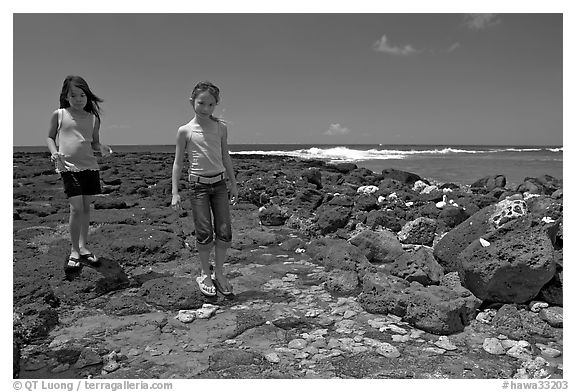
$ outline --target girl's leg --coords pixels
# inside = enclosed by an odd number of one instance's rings
[[[202,274],[205,275],[210,276],[210,257],[211,247],[207,247],[203,246],[198,248],[199,252],[199,256],[201,265]],[[206,282],[207,285],[210,286],[212,285],[211,282]]]
[[[213,246],[213,236],[212,215],[210,209],[210,200],[209,189],[206,185],[200,184],[191,184],[191,199],[192,214],[194,222],[196,239],[196,245],[199,253],[202,275],[210,276],[210,253]],[[208,287],[215,287],[210,279],[205,279],[204,282]]]
[[[228,192],[224,181],[216,190],[214,197],[212,199],[212,208],[214,215],[214,224],[216,236],[215,247],[215,261],[214,272],[216,279],[225,291],[231,291],[232,288],[227,278],[225,277],[223,267],[227,258],[227,251],[230,246],[232,237],[231,224],[231,220],[229,206]]]
[[[88,240],[88,235],[90,219],[90,206],[94,198],[93,196],[89,195],[84,195],[82,200],[81,223],[79,239],[79,250],[81,255],[89,254],[91,253],[86,247]]]
[[[70,208],[69,226],[71,242],[71,252],[70,256],[75,258],[79,258],[80,254],[80,245],[79,243],[81,234],[83,209],[83,195],[73,196],[69,198]]]

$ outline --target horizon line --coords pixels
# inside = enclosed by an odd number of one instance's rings
[[[318,145],[341,146],[364,146],[368,145],[389,146],[518,146],[549,147],[563,147],[563,144],[483,144],[469,143],[447,144],[443,143],[439,144],[421,143],[284,143],[280,142],[274,143],[246,143],[228,143],[229,146],[248,145]],[[126,147],[145,146],[173,146],[175,143],[163,144],[153,144],[107,144],[110,146]],[[12,145],[13,148],[45,147],[47,148],[45,144],[41,144],[37,145]]]

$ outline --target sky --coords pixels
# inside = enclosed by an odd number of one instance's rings
[[[472,13],[390,13],[386,12],[330,13],[330,9],[320,13],[242,13],[220,12],[196,13],[13,13],[13,146],[45,145],[51,113],[58,107],[60,89],[67,74],[84,76],[94,93],[103,99],[101,142],[112,145],[174,144],[177,129],[194,117],[188,98],[196,82],[209,79],[221,88],[222,99],[214,114],[228,121],[229,144],[284,143],[325,144],[430,144],[563,145],[563,16],[560,12],[532,13],[515,12],[482,14]]]

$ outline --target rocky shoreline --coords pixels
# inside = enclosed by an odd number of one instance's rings
[[[416,174],[388,168],[378,174],[350,163],[333,165],[320,161],[253,155],[233,156],[241,200],[232,209],[234,236],[226,271],[236,291],[233,297],[204,298],[195,283],[199,268],[185,184],[182,180],[183,210],[177,213],[170,208],[172,153],[120,153],[100,161],[104,193],[94,203],[90,243],[102,262],[99,267],[85,266],[75,274],[64,274],[63,266],[70,250],[67,229],[68,207],[58,175],[54,173],[46,153],[13,153],[13,188],[14,376],[22,378],[396,378],[563,378],[563,261],[563,197],[561,181],[549,176],[527,179],[514,189],[507,189],[504,176],[490,174],[470,185],[434,184]]]

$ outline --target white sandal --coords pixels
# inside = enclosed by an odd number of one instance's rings
[[[202,274],[196,278],[200,291],[205,295],[211,297],[216,296],[216,289],[215,285],[209,286],[204,283],[206,278],[211,279],[208,275],[206,275]]]

